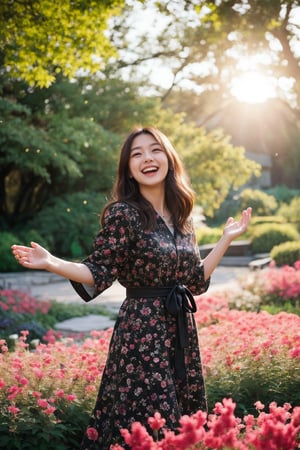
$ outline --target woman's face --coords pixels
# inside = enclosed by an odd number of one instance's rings
[[[143,133],[134,138],[132,144],[129,159],[129,168],[130,176],[134,178],[139,185],[141,189],[163,186],[169,169],[169,163],[165,151],[155,138],[150,133]]]

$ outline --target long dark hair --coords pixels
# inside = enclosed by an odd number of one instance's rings
[[[161,145],[167,156],[169,164],[169,168],[165,183],[165,199],[166,205],[171,214],[174,226],[178,230],[183,233],[190,231],[190,222],[188,219],[191,213],[194,202],[194,194],[189,183],[182,163],[178,155],[167,137],[160,131],[153,127],[134,128],[124,142],[120,153],[117,177],[113,190],[112,200],[106,207],[103,212],[102,217],[109,205],[118,201],[123,201],[138,208],[141,217],[142,225],[145,229],[153,230],[156,225],[156,213],[151,204],[140,194],[139,185],[134,179],[130,177],[129,168],[129,162],[133,140],[138,136],[142,134],[150,134]]]

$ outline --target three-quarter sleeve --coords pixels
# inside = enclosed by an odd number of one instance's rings
[[[195,258],[193,262],[191,261],[190,263],[193,268],[193,285],[191,286],[191,290],[195,295],[199,295],[207,291],[210,285],[211,278],[210,277],[206,280],[204,275],[204,263],[201,257],[199,247],[197,241],[196,235],[193,229],[191,240],[193,244],[193,253]]]
[[[95,282],[94,286],[86,286],[77,282],[71,281],[72,286],[81,297],[86,301],[90,301],[106,289],[110,287],[117,278],[119,271],[123,269],[128,263],[128,257],[130,250],[131,243],[138,228],[138,214],[137,210],[125,203],[118,202],[113,204],[107,209],[103,218],[103,225],[93,244],[93,252],[81,262],[88,267],[92,274]]]

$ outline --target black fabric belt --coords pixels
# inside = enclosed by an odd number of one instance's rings
[[[172,285],[174,286],[152,287],[135,287],[126,289],[126,296],[129,298],[147,298],[164,297],[164,304],[166,309],[169,313],[177,318],[176,342],[175,355],[175,360],[174,365],[176,378],[184,380],[186,377],[186,372],[184,356],[184,348],[188,348],[188,330],[187,313],[194,313],[197,309],[195,301],[193,296],[189,289],[183,285],[179,284]]]

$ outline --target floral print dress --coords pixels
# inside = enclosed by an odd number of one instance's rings
[[[147,419],[158,411],[166,421],[166,428],[175,430],[179,424],[179,418],[184,414],[191,414],[200,409],[206,410],[205,390],[196,327],[192,313],[187,315],[188,347],[184,349],[185,379],[178,379],[175,374],[174,363],[178,332],[176,318],[165,309],[164,297],[127,296],[120,309],[111,340],[108,356],[93,414],[80,449],[94,449],[109,450],[112,444],[118,443],[126,448],[119,430],[125,428],[129,429],[132,422],[138,421],[147,427]],[[153,231],[143,230],[137,208],[123,202],[118,202],[110,206],[105,213],[103,227],[95,241],[93,253],[84,262],[92,272],[95,282],[94,292],[90,293],[82,284],[72,282],[73,287],[86,302],[97,296],[112,284],[117,279],[125,288],[140,287],[154,287],[169,286],[175,283],[185,285],[194,294],[203,293],[208,287],[209,281],[204,282],[204,272],[194,233],[182,235],[178,232],[171,232],[162,218],[157,214],[157,228]]]

